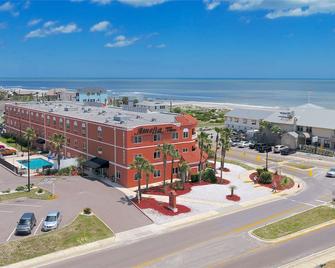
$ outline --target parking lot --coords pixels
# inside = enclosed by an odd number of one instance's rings
[[[131,203],[127,200],[123,193],[112,187],[107,186],[98,181],[94,181],[77,176],[70,176],[68,177],[57,177],[52,179],[38,178],[33,179],[35,185],[56,193],[56,199],[52,200],[41,200],[22,198],[0,202],[0,243],[21,238],[14,235],[16,224],[21,216],[25,212],[34,212],[35,214],[37,223],[31,235],[39,234],[43,220],[49,211],[59,210],[62,215],[61,227],[68,224],[86,207],[90,207],[95,214],[99,217],[115,232],[120,232],[153,223],[148,218]],[[26,183],[26,178],[17,177],[12,174],[8,177],[0,177],[0,182],[1,190],[9,188],[14,189],[17,185],[22,185]],[[0,172],[7,173],[0,165]]]

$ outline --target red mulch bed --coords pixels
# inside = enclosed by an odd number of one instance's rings
[[[166,191],[164,191],[164,189],[163,185],[160,185],[151,187],[147,190],[143,189],[142,193],[146,194],[161,195],[168,196],[171,190],[173,190],[175,191],[177,196],[182,195],[183,195],[190,192],[192,187],[194,186],[198,186],[207,185],[210,183],[203,181],[195,183],[190,182],[186,182],[184,185],[184,189],[182,190],[175,190],[171,188],[170,184],[166,184]]]
[[[177,212],[173,212],[172,210],[168,209],[168,203],[157,201],[156,199],[152,198],[142,198],[142,199],[139,205],[136,198],[132,199],[132,201],[139,207],[142,209],[149,209],[147,208],[153,209],[157,211],[162,214],[169,216],[173,216],[184,213],[187,213],[191,211],[191,209],[185,206],[177,204]]]
[[[226,199],[232,201],[236,202],[240,201],[241,197],[240,199],[240,196],[233,194],[235,195],[226,195]]]
[[[221,177],[216,177],[217,179],[217,184],[221,184],[226,185],[230,183],[230,181],[226,179],[221,178],[223,179],[219,178]]]
[[[272,183],[270,184],[262,184],[257,182],[257,172],[255,172],[251,174],[250,173],[249,177],[253,182],[265,187],[272,188],[274,183],[276,184],[276,189],[277,191],[281,191],[283,190],[292,188],[294,186],[294,182],[293,180],[289,183],[285,185],[281,185],[281,180],[286,176],[277,175],[273,174],[272,179]]]

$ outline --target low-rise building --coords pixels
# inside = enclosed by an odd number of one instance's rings
[[[106,90],[101,88],[84,88],[82,89],[78,89],[76,93],[76,101],[79,102],[98,103],[107,104],[108,100],[108,95]]]

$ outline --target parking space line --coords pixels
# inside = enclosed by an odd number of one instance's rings
[[[12,211],[0,210],[0,213],[13,213],[15,211]]]
[[[14,229],[8,237],[6,241],[7,243],[11,238],[14,233],[15,233],[16,229],[16,226]]]
[[[38,231],[43,221],[43,217],[36,228],[36,230],[35,230],[33,235],[36,235],[37,231]]]
[[[13,206],[28,207],[34,207],[38,208],[43,206],[37,205],[32,205],[24,204],[20,204],[4,203],[0,203],[0,206]]]

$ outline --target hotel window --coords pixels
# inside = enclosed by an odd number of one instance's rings
[[[137,157],[143,157],[142,154],[136,154],[134,157],[135,160]]]
[[[243,124],[247,124],[248,122],[248,120],[247,119],[243,119]]]
[[[159,159],[160,157],[160,151],[155,151],[154,154],[154,159]]]
[[[70,138],[67,138],[67,146],[70,146],[70,142],[71,142]]]
[[[179,170],[179,168],[178,167],[174,167],[173,170],[173,174],[178,174]]]
[[[183,148],[182,151],[184,153],[188,152],[188,148]]]
[[[77,148],[78,143],[77,139],[74,139],[74,147]]]
[[[154,170],[154,177],[156,178],[161,176],[160,171],[161,170]]]
[[[251,123],[252,125],[256,125],[257,121],[256,123],[256,120],[251,120]]]
[[[172,135],[172,139],[177,140],[178,138],[178,132],[173,132]]]
[[[68,119],[66,119],[66,128],[70,128],[70,120]]]
[[[103,127],[99,126],[97,128],[97,136],[100,140],[102,137],[102,128]]]
[[[303,126],[297,126],[297,131],[302,132],[303,130]]]
[[[75,120],[73,124],[74,126],[74,131],[76,132],[78,129],[78,122],[76,121]]]
[[[183,138],[188,138],[189,136],[189,129],[185,128],[183,130]]]
[[[102,147],[98,146],[100,147],[97,147],[97,150],[98,154],[102,154]]]
[[[53,117],[53,125],[56,126],[56,117]]]
[[[84,123],[82,123],[82,135],[84,135],[85,137],[86,133],[86,124]]]
[[[50,125],[50,116],[47,116],[47,125]]]
[[[153,141],[160,141],[161,139],[161,135],[159,132],[158,134],[154,134],[153,139]]]
[[[137,135],[135,136],[134,137],[134,143],[141,143],[142,141],[142,136]]]
[[[87,149],[86,142],[84,142],[82,146],[83,147],[83,151],[86,151]]]
[[[116,177],[117,179],[121,179],[121,175],[120,171],[116,171]]]
[[[62,130],[63,126],[63,119],[61,118],[59,118],[59,128],[61,128]]]

